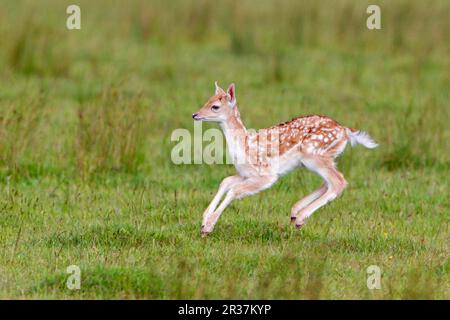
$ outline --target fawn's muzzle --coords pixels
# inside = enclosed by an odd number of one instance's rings
[[[199,116],[198,113],[194,113],[193,115],[192,113],[192,118],[195,120],[199,120]]]

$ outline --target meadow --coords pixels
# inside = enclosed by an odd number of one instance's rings
[[[0,6],[0,299],[83,299],[190,299],[195,298],[294,299],[450,299],[449,230],[450,116],[449,99],[450,77],[450,1],[347,1],[246,0],[242,1],[75,1],[81,7],[81,30],[66,30],[66,7],[74,1],[5,1]],[[265,192],[232,203],[222,216],[213,234],[205,239],[200,237],[201,216],[223,178],[234,173],[233,165],[173,165],[170,154],[175,144],[169,138],[176,127],[193,131],[192,115],[213,92],[215,79],[224,86],[235,81],[237,98],[243,122],[250,128],[264,128],[300,115],[325,114],[345,125],[369,132],[380,145],[378,149],[348,148],[337,163],[350,185],[341,197],[315,213],[300,231],[288,223],[291,205],[322,183],[318,177],[305,170],[296,170]],[[366,29],[367,5],[379,4],[382,12],[382,30]],[[81,290],[68,290],[66,267],[77,264],[81,271]],[[368,290],[366,283],[368,266],[381,267],[381,290]],[[203,130],[218,126],[206,123]]]

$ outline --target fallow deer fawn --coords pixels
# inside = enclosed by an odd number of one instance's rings
[[[342,126],[332,119],[324,116],[312,115],[296,118],[288,122],[254,132],[246,129],[241,120],[236,101],[234,84],[230,85],[226,92],[215,83],[215,93],[200,110],[191,116],[196,120],[218,122],[223,130],[227,142],[229,153],[237,170],[238,175],[228,177],[223,180],[216,195],[204,213],[201,232],[203,237],[212,232],[215,225],[225,208],[235,199],[239,199],[259,192],[270,187],[277,181],[279,177],[298,167],[303,166],[321,176],[324,181],[323,185],[312,193],[294,204],[291,210],[291,220],[297,228],[301,228],[305,222],[315,211],[340,195],[348,184],[341,173],[336,168],[334,159],[345,150],[346,144],[350,141],[351,145],[361,144],[367,148],[374,148],[378,145],[367,133]],[[224,200],[218,205],[224,195]]]

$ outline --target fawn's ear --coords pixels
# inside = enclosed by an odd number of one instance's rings
[[[217,81],[215,81],[215,94],[217,95],[222,93],[223,94],[226,92],[219,86]]]
[[[230,84],[227,90],[227,96],[230,103],[230,106],[233,107],[236,105],[235,87],[234,83]]]

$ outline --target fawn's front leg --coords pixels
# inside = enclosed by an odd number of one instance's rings
[[[224,199],[217,209],[207,217],[205,223],[202,227],[202,236],[206,236],[213,231],[215,225],[220,216],[226,207],[235,199],[239,199],[259,192],[270,187],[276,182],[277,178],[276,176],[257,176],[248,178],[239,183],[238,183],[231,187]]]
[[[230,190],[230,188],[244,180],[245,179],[238,175],[234,175],[236,176],[231,176],[224,178],[219,187],[219,189],[215,196],[205,211],[203,215],[202,229],[205,225],[209,215],[213,213],[216,209],[220,201],[224,194]]]

